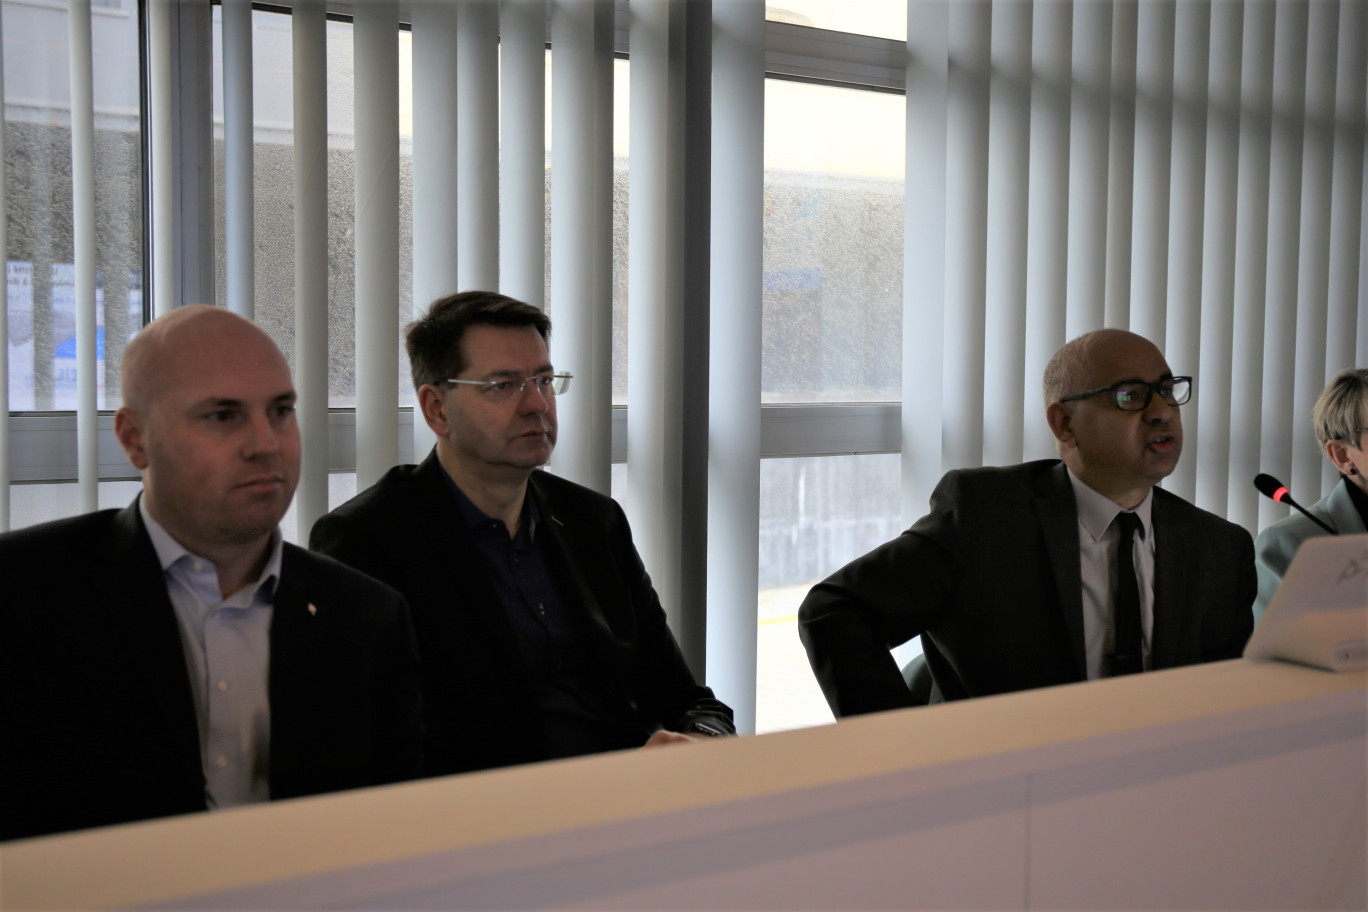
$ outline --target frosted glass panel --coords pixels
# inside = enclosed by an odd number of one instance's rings
[[[67,12],[61,4],[2,3],[5,30],[4,77],[5,203],[8,232],[5,258],[8,299],[9,408],[14,411],[74,409],[76,400],[75,295]],[[121,357],[128,340],[142,325],[142,204],[138,14],[136,0],[113,1],[92,10],[92,62],[94,67],[96,250],[97,408],[118,407]]]
[[[896,401],[900,400],[903,237],[904,100],[901,96],[771,80],[766,83],[762,392],[764,402]]]
[[[254,176],[255,182],[256,318],[282,348],[294,368],[294,255],[293,62],[290,16],[254,10],[253,19]],[[327,26],[328,103],[329,405],[334,408],[355,407],[355,298],[354,73],[352,24],[331,19]],[[402,30],[398,34],[400,59],[400,278],[395,292],[400,304],[396,340],[400,350],[398,405],[412,405],[414,395],[398,330],[413,319],[412,284],[412,149],[411,34]],[[221,9],[213,7],[213,115],[216,210],[217,215],[215,258],[217,304],[226,306],[223,143],[224,133]]]
[[[899,534],[899,455],[893,454],[767,459],[761,462],[756,725],[759,733],[832,722],[832,715],[810,669],[797,632],[797,609],[812,586],[851,560]]]

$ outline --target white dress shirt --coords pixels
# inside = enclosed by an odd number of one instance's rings
[[[169,596],[176,614],[197,716],[208,808],[220,808],[269,800],[270,705],[269,700],[269,636],[275,588],[279,578],[283,546],[279,529],[272,534],[269,557],[260,579],[223,599],[214,563],[185,550],[149,513],[140,497],[139,510],[164,572]]]
[[[1121,529],[1112,522],[1123,510],[1118,504],[1089,487],[1069,471],[1069,478],[1074,491],[1078,516],[1085,651],[1088,680],[1111,676],[1110,657],[1114,651],[1115,594],[1117,586],[1117,551]],[[1133,564],[1138,578],[1142,629],[1142,656],[1145,670],[1149,671],[1153,622],[1155,533],[1151,519],[1153,493],[1152,488],[1141,503],[1132,511],[1140,520],[1143,535],[1137,535],[1133,542]]]

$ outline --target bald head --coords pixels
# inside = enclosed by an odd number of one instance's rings
[[[182,307],[152,322],[131,341],[125,352],[122,381],[124,403],[115,416],[115,432],[129,460],[143,475],[143,503],[149,514],[190,551],[216,561],[226,554],[249,552],[256,560],[286,510],[298,479],[300,444],[294,413],[295,393],[286,359],[271,339],[258,325],[226,310],[204,306]]]
[[[1095,386],[1094,375],[1111,360],[1111,356],[1123,349],[1138,345],[1158,353],[1158,348],[1142,336],[1121,329],[1101,329],[1080,336],[1068,342],[1055,353],[1047,365],[1043,379],[1043,391],[1044,403],[1047,407],[1071,395],[1083,392]]]
[[[256,324],[225,309],[204,305],[191,305],[178,308],[150,323],[136,335],[126,348],[122,363],[121,389],[124,405],[139,411],[146,411],[168,385],[180,382],[177,368],[195,363],[200,355],[211,349],[220,353],[245,347],[262,351],[269,348],[284,366],[285,361],[272,339]]]
[[[1059,349],[1046,368],[1043,385],[1047,419],[1062,459],[1076,478],[1128,510],[1143,501],[1151,488],[1174,470],[1182,450],[1182,425],[1179,407],[1157,392],[1162,384],[1175,379],[1159,348],[1143,337],[1123,330],[1105,329],[1082,335]],[[1103,395],[1120,384],[1137,384],[1150,387],[1133,407],[1123,407],[1114,394]]]

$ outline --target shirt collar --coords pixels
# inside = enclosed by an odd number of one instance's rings
[[[1074,492],[1079,521],[1095,542],[1100,541],[1118,514],[1125,511],[1111,499],[1091,488],[1079,479],[1072,471],[1068,469],[1068,476]],[[1140,520],[1144,539],[1152,540],[1152,529],[1151,520],[1153,493],[1152,487],[1140,504],[1131,510]]]
[[[1366,494],[1346,476],[1341,474],[1341,482],[1345,487],[1351,501],[1365,525],[1368,526],[1368,494]]]
[[[473,531],[483,524],[501,521],[487,515],[469,499],[445,470],[442,475],[456,502],[460,514],[468,527]],[[535,532],[538,520],[538,513],[529,485],[525,493],[519,532],[519,538],[525,529],[529,544],[535,540]]]
[[[165,529],[147,510],[144,497],[138,496],[139,513],[153,545],[163,572],[169,572],[173,565],[185,558],[213,563],[208,559],[190,552]],[[265,598],[270,599],[280,576],[283,551],[283,537],[278,527],[272,533],[268,546],[269,556],[261,575],[252,589],[254,593],[265,588],[261,593]]]

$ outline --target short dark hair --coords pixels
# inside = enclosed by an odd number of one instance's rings
[[[538,308],[499,293],[487,291],[465,291],[440,297],[432,302],[426,314],[406,327],[405,340],[415,390],[427,384],[438,385],[450,378],[456,377],[466,368],[460,344],[467,329],[476,325],[535,328],[549,346],[551,327],[550,319]]]

